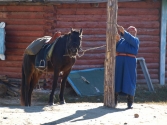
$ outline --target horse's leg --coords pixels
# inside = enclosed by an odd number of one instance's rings
[[[56,69],[54,71],[54,76],[52,86],[52,90],[50,94],[49,100],[48,104],[49,102],[49,105],[54,105],[54,93],[57,86],[57,83],[59,75],[59,71],[60,70]]]
[[[37,84],[40,76],[42,75],[37,72],[34,72],[33,76],[31,80],[30,85],[28,96],[29,107],[30,105],[31,107],[31,101],[32,93],[34,88]]]
[[[69,70],[63,73],[61,85],[59,97],[60,101],[60,104],[65,104],[66,103],[64,97],[64,92],[67,79],[68,76],[71,70],[71,67]]]

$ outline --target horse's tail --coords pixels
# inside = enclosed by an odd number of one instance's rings
[[[24,70],[24,66],[22,66],[22,75],[21,88],[21,93],[20,102],[22,106],[25,106],[25,77]]]

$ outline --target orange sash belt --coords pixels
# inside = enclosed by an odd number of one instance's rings
[[[118,53],[117,51],[116,56],[120,56],[118,55],[123,56],[128,56],[136,58],[136,56],[132,54],[120,53]]]

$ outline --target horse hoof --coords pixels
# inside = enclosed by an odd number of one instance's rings
[[[64,101],[60,101],[60,104],[66,104],[66,102]]]

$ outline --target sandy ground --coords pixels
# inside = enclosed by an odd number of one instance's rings
[[[118,107],[116,109],[104,107],[102,103],[68,103],[63,105],[46,106],[48,105],[40,106],[23,107],[19,106],[1,106],[0,109],[0,125],[166,125],[167,123],[167,105],[159,104],[134,104],[134,108],[132,109],[126,110],[126,104],[124,103],[119,103]],[[134,114],[138,114],[139,116],[138,118],[134,118]]]

